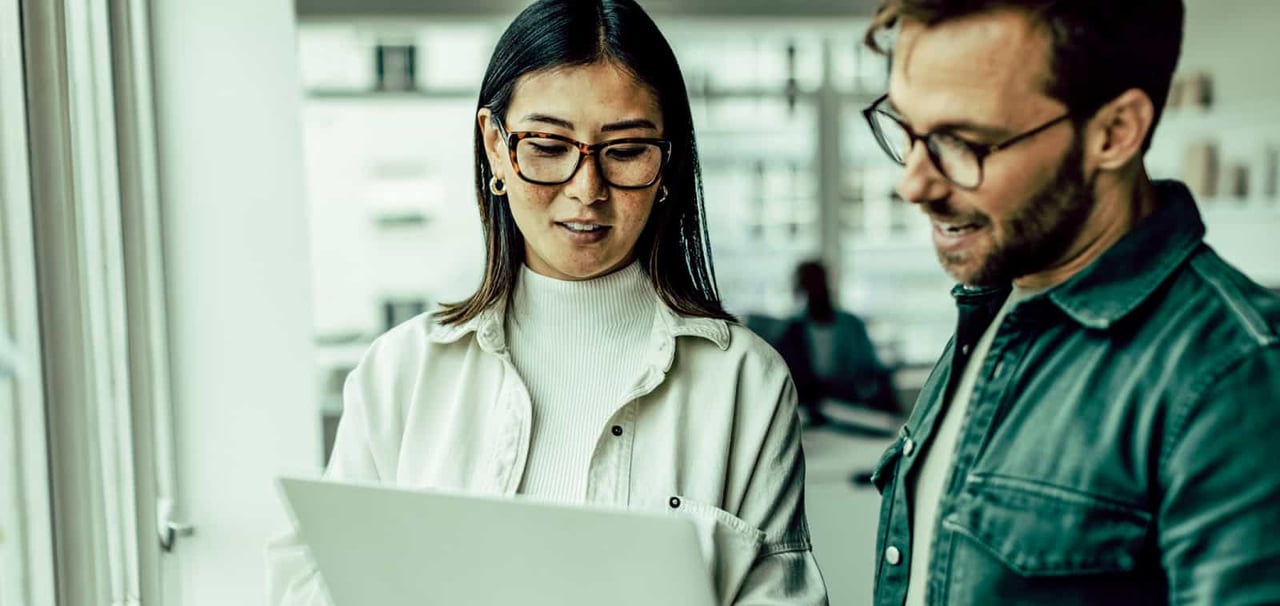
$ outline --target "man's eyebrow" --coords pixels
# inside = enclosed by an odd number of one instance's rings
[[[1000,140],[1012,135],[1011,131],[1003,127],[977,123],[965,120],[952,120],[935,125],[929,132],[967,133],[985,140]],[[915,128],[903,115],[891,98],[887,98],[886,102],[892,113],[911,128]],[[928,133],[919,133],[923,135]]]

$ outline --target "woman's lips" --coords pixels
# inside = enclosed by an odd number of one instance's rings
[[[599,242],[606,238],[613,227],[607,225],[572,221],[554,223],[557,229],[567,237],[574,244],[590,244]]]

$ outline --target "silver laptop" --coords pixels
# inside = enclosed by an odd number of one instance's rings
[[[519,499],[486,498],[282,477],[280,484],[303,540],[308,544],[335,606],[514,605],[597,606],[604,603],[616,606],[711,606],[715,603],[708,569],[700,551],[692,522],[678,516],[552,505]]]

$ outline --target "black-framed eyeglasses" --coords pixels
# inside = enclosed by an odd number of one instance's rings
[[[979,144],[968,141],[945,129],[936,130],[923,134],[916,133],[899,118],[882,108],[888,97],[887,93],[863,110],[863,114],[879,144],[889,157],[899,164],[905,166],[907,158],[917,141],[923,141],[928,155],[935,168],[951,183],[963,189],[976,189],[982,183],[984,172],[984,161],[988,156],[1034,136],[1073,116],[1070,112],[1016,136],[995,144]]]
[[[622,189],[641,189],[653,186],[659,179],[671,155],[672,142],[658,138],[623,138],[589,144],[556,134],[533,131],[507,131],[502,123],[498,121],[498,126],[506,141],[512,164],[520,178],[528,182],[541,185],[558,185],[568,182],[577,172],[586,157],[593,155],[599,174],[608,185]]]

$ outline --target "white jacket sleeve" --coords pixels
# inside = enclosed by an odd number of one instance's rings
[[[824,606],[829,603],[824,581],[812,552],[804,505],[805,467],[801,443],[801,429],[796,410],[796,394],[793,382],[784,372],[782,381],[770,381],[771,392],[777,394],[776,407],[757,459],[740,516],[765,532],[764,541],[733,602],[734,606]]]
[[[275,606],[331,606],[330,600],[308,548],[302,543],[295,530],[291,530],[269,541],[267,548],[267,581],[269,604]],[[359,367],[349,375],[344,387],[344,410],[339,425],[330,461],[325,473],[327,479],[350,481],[375,482],[381,479],[371,447],[361,370]]]

